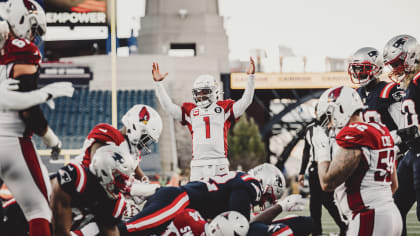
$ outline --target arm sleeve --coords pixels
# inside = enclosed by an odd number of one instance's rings
[[[23,110],[43,103],[46,102],[49,96],[48,94],[40,90],[37,90],[29,92],[19,92],[7,90],[2,90],[4,91],[0,91],[0,97],[3,97],[0,101],[0,107],[13,110]]]
[[[303,152],[301,165],[299,174],[303,175],[304,174],[308,164],[310,155],[310,145],[307,140],[305,135],[305,144]],[[307,133],[308,135],[308,130]]]
[[[236,118],[242,115],[253,101],[255,85],[255,75],[252,74],[248,76],[248,82],[244,92],[242,96],[238,101],[234,103],[232,109],[233,109],[233,113],[235,117]]]
[[[175,120],[182,121],[182,112],[181,107],[173,103],[169,96],[168,95],[164,87],[162,82],[155,82],[155,88],[156,94],[161,105],[163,109],[171,115]]]

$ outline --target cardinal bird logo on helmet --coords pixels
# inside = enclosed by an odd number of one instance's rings
[[[337,88],[331,91],[328,96],[328,101],[331,102],[335,102],[340,95],[343,87],[338,87],[340,88]]]
[[[147,124],[150,118],[150,116],[149,112],[146,107],[143,107],[140,112],[139,115],[139,121],[145,123],[143,124]]]

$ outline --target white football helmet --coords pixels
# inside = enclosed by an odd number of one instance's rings
[[[197,77],[194,82],[192,92],[193,98],[197,106],[202,107],[207,107],[213,103],[217,102],[219,98],[219,89],[218,84],[216,80],[213,76],[206,74]]]
[[[388,75],[390,79],[394,81],[399,83],[405,78],[406,74],[412,72],[419,63],[419,53],[420,55],[419,47],[415,38],[409,35],[398,35],[389,40],[385,46],[383,54],[384,60],[385,65],[390,67],[392,72]]]
[[[273,165],[268,163],[264,163],[255,167],[248,171],[249,174],[253,176],[261,182],[263,189],[262,197],[259,205],[263,208],[267,208],[275,203],[277,199],[280,199],[284,192],[286,188],[286,182],[283,174],[277,167]]]
[[[45,13],[43,9],[36,1],[32,0],[13,0],[7,2],[6,14],[7,14],[6,18],[15,36],[26,39],[32,41],[35,36],[41,36],[45,34],[47,26]]]
[[[217,216],[209,223],[205,224],[205,236],[243,236],[247,235],[249,228],[249,223],[245,216],[244,216],[238,212],[234,211],[229,211],[222,213]]]
[[[118,146],[112,144],[101,147],[97,149],[92,158],[89,168],[92,173],[99,178],[100,183],[104,188],[109,197],[116,199],[121,191],[128,191],[130,181],[130,176],[134,174],[134,172],[136,165],[128,153],[124,153]]]
[[[332,124],[332,128],[336,128],[340,129],[344,127],[349,121],[352,115],[357,111],[363,109],[363,104],[361,99],[358,93],[352,88],[344,86],[340,86],[338,87],[334,87],[327,90],[322,94],[318,102],[318,111],[317,118],[320,119],[323,114],[326,114],[329,122],[330,120]]]
[[[145,105],[134,105],[122,118],[122,122],[126,129],[126,134],[129,140],[130,144],[135,146],[144,153],[150,153],[151,151],[150,147],[153,143],[157,143],[159,139],[160,135],[162,131],[162,121],[160,116],[155,109],[149,106]]]
[[[361,86],[365,86],[369,84],[373,80],[377,79],[381,74],[384,66],[383,59],[379,51],[374,48],[370,47],[365,47],[358,50],[353,54],[351,62],[348,67],[348,74],[350,75],[351,81],[355,84],[360,84]]]

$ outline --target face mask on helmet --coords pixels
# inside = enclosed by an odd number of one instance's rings
[[[376,79],[382,73],[383,65],[383,61],[382,57],[379,52],[375,48],[369,47],[365,47],[358,50],[353,54],[351,63],[349,63],[348,70],[348,74],[350,75],[351,81],[355,84],[359,84],[362,86],[366,86],[372,81]]]
[[[418,64],[419,51],[416,39],[414,37],[407,35],[398,35],[389,40],[385,46],[384,51],[384,59],[385,65],[389,67],[391,71],[388,75],[389,78],[395,82],[399,83],[404,80],[407,74],[413,72]]]
[[[229,211],[220,214],[214,218],[211,222],[205,225],[205,236],[243,236],[247,235],[249,228],[249,223],[247,219],[243,215],[238,212],[234,211]]]
[[[204,107],[204,108],[209,106],[213,103],[217,102],[219,95],[218,86],[216,81],[213,76],[209,75],[200,75],[194,82],[192,92],[193,98],[196,105],[200,107]]]
[[[155,142],[156,143],[158,142],[152,138],[149,134],[142,134],[139,141],[137,145],[137,149],[141,151],[143,153],[151,153],[152,151],[152,146]]]

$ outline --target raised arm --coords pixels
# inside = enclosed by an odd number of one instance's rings
[[[242,115],[251,104],[253,100],[254,95],[255,83],[255,65],[254,61],[251,56],[250,58],[250,62],[249,67],[247,71],[248,76],[248,80],[247,85],[244,92],[242,96],[238,101],[234,103],[232,108],[233,110],[234,115],[236,118]]]
[[[4,109],[17,110],[24,110],[37,105],[41,104],[50,100],[56,97],[64,96],[71,97],[73,93],[74,89],[71,84],[72,83],[64,82],[54,83],[46,86],[43,88],[31,91],[25,92],[19,92],[14,90],[18,90],[20,81],[12,79],[8,79],[0,82],[0,97],[3,97],[0,101],[0,108]]]
[[[161,74],[160,72],[158,63],[154,62],[152,71],[153,77],[154,82],[155,80],[155,87],[156,95],[163,109],[167,112],[175,119],[179,121],[182,121],[182,111],[181,107],[173,103],[171,99],[167,93],[162,82],[168,74],[167,71],[165,74]]]

